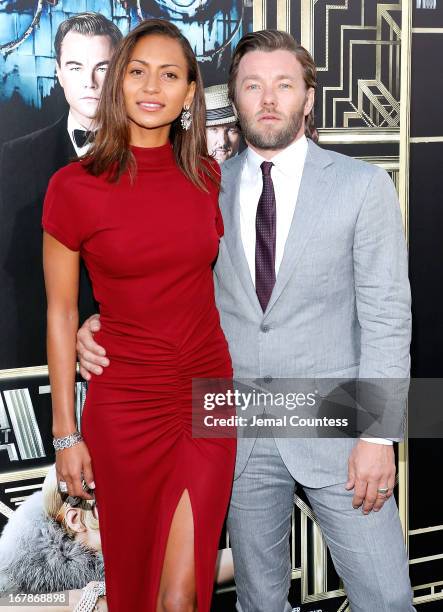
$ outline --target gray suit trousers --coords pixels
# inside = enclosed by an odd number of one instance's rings
[[[281,457],[273,438],[257,438],[245,469],[235,481],[228,518],[228,524],[234,559],[238,612],[291,612],[288,596],[291,572],[289,541],[294,494],[298,484],[288,470]],[[345,482],[320,488],[303,487],[320,524],[337,572],[343,580],[352,612],[413,612],[412,591],[408,575],[408,562],[395,497],[389,499],[378,513],[372,512],[366,515],[352,507],[353,491],[345,491]]]

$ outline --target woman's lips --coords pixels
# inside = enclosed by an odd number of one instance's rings
[[[154,112],[160,110],[164,108],[164,105],[160,103],[152,102],[137,102],[137,105],[144,110],[150,112]]]

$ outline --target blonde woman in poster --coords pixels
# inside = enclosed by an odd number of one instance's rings
[[[2,605],[8,604],[19,612],[29,610],[30,603],[35,612],[61,612],[74,611],[84,595],[84,588],[91,588],[104,578],[104,573],[97,508],[95,502],[63,495],[59,492],[55,465],[51,465],[45,477],[41,491],[36,491],[25,500],[10,517],[2,532],[0,539],[0,596]],[[101,597],[96,601],[99,612],[107,612],[106,598]]]
[[[63,494],[59,491],[55,463],[46,474],[41,491],[37,491],[28,496],[11,515],[0,536],[0,604],[10,603],[17,612],[29,612],[29,602],[33,602],[33,612],[77,612],[76,606],[84,604],[85,591],[98,587],[105,580],[99,525],[98,509],[95,502]],[[226,548],[219,551],[216,566],[215,582],[220,585],[233,581],[233,565],[231,549]],[[99,596],[96,603],[99,612],[107,612],[106,596]],[[143,587],[139,590],[143,597]]]
[[[96,117],[99,130],[89,156],[58,171],[51,180],[44,205],[44,265],[48,304],[48,357],[53,403],[53,430],[59,486],[71,495],[92,499],[83,489],[82,478],[94,492],[100,515],[100,532],[105,565],[107,602],[110,612],[179,610],[209,612],[219,538],[231,490],[236,444],[235,439],[193,439],[191,431],[192,378],[231,378],[231,360],[215,304],[212,271],[223,226],[218,204],[219,169],[206,152],[204,94],[198,66],[190,45],[176,27],[163,20],[147,20],[129,33],[112,57]],[[100,307],[103,325],[99,337],[114,362],[105,375],[91,380],[82,419],[82,437],[76,430],[72,392],[75,375],[79,257],[85,260]]]

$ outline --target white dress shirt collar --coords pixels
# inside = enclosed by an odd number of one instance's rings
[[[294,141],[287,147],[279,152],[269,160],[267,160],[248,146],[245,163],[246,171],[251,177],[261,173],[261,163],[264,161],[271,161],[280,172],[289,177],[294,176],[294,168],[299,167],[303,168],[308,146],[308,142],[304,133],[301,137]]]

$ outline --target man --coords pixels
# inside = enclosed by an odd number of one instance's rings
[[[383,169],[320,148],[310,139],[315,133],[312,112],[317,73],[311,56],[287,33],[270,30],[244,35],[233,54],[228,88],[248,149],[222,166],[221,206],[226,229],[215,268],[216,298],[237,378],[262,378],[265,382],[281,378],[403,379],[408,377],[411,320],[406,248],[397,196],[392,182]],[[392,441],[379,439],[300,439],[259,437],[240,438],[228,524],[233,552],[239,612],[290,612],[287,598],[290,582],[289,537],[294,490],[302,486],[318,519],[337,571],[344,581],[352,612],[409,612],[414,610],[403,536],[394,497],[395,462]],[[79,333],[78,347],[85,377],[90,378],[86,369],[97,374],[110,362],[92,341],[89,329],[96,330],[99,324],[95,317]]]
[[[227,84],[222,84],[209,87],[205,89],[206,115],[206,129],[208,149],[209,154],[216,159],[219,165],[237,154],[240,146],[240,132],[237,126],[237,120],[228,96],[228,91]]]
[[[95,115],[106,70],[114,49],[122,36],[117,26],[99,13],[79,13],[62,22],[59,26],[54,41],[57,75],[70,111],[48,127],[4,144],[1,154],[0,172],[0,279],[2,290],[1,302],[2,314],[0,326],[0,369],[45,364],[46,302],[42,267],[42,240],[41,223],[42,207],[47,185],[52,174],[78,155],[84,154],[88,148],[87,135]],[[82,318],[95,311],[90,285],[84,270],[81,277],[80,308]]]

